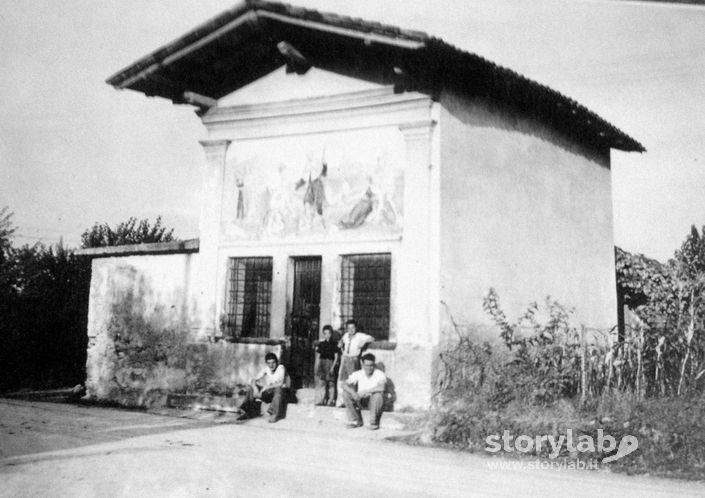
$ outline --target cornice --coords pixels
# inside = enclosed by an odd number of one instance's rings
[[[396,126],[430,119],[433,100],[427,95],[413,92],[401,94],[394,94],[391,87],[279,102],[213,108],[200,118],[209,132],[209,138],[232,139],[240,139],[295,134],[300,134],[380,126]]]

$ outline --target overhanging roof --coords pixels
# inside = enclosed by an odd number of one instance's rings
[[[396,91],[419,91],[434,95],[444,88],[451,88],[471,96],[485,97],[502,103],[522,114],[532,117],[583,143],[596,147],[644,152],[642,145],[585,107],[558,92],[476,55],[459,49],[425,33],[288,5],[257,0],[246,0],[110,77],[106,82],[120,89],[127,88],[153,96],[168,98],[177,103],[207,103],[231,93],[284,65],[291,71],[304,72],[311,66],[381,84],[394,85]]]

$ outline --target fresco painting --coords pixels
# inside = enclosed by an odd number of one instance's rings
[[[396,129],[382,130],[377,129],[344,133],[283,137],[262,140],[234,142],[230,147],[226,163],[222,232],[225,238],[256,240],[338,236],[345,237],[358,233],[382,236],[400,234],[403,226],[403,143],[400,133]]]

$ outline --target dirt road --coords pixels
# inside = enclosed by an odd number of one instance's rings
[[[67,449],[99,443],[117,441],[137,436],[174,430],[179,428],[211,426],[212,422],[149,415],[141,411],[124,410],[98,407],[86,407],[69,404],[57,403],[29,402],[16,400],[0,399],[0,458],[26,454]]]
[[[384,440],[363,429],[349,430],[318,426],[314,422],[289,418],[276,424],[267,424],[262,420],[236,425],[158,416],[137,412],[0,400],[0,445],[3,457],[0,461],[0,496],[249,496],[265,494],[276,496],[564,496],[704,496],[705,488],[703,484],[586,471],[498,468],[496,459],[439,449],[412,447]]]

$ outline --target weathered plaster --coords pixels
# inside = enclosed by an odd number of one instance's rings
[[[282,357],[283,344],[241,344],[202,342],[197,328],[193,328],[191,317],[200,317],[197,274],[200,270],[198,254],[173,254],[169,255],[134,256],[93,259],[88,332],[89,338],[86,388],[89,397],[137,406],[164,405],[169,394],[180,393],[232,393],[236,385],[247,382],[263,367],[265,354],[271,350]]]

